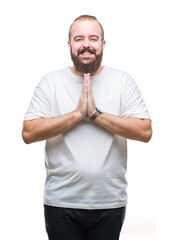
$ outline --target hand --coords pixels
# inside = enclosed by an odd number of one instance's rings
[[[87,102],[88,92],[87,94],[88,88],[88,81],[84,79],[83,85],[82,88],[81,93],[78,104],[76,111],[79,113],[80,113],[81,117],[84,118],[87,114]]]
[[[81,93],[79,100],[79,102],[76,111],[80,114],[82,118],[86,116],[87,116],[91,117],[95,112],[95,103],[92,91],[90,75],[88,72],[88,74],[84,74],[84,80]]]
[[[87,91],[88,95],[87,102],[88,106],[87,107],[87,116],[90,117],[96,112],[96,108],[93,94],[92,90],[91,81],[90,74],[88,73],[89,74],[84,74],[84,81],[88,82],[87,83]]]

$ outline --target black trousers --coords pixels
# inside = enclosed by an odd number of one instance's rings
[[[49,240],[118,240],[125,216],[126,207],[110,209],[89,210],[77,209],[64,208],[48,206],[49,205],[44,205],[44,209],[46,230],[47,231]]]

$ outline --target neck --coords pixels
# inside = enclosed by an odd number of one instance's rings
[[[75,66],[71,66],[73,67],[70,67],[70,69],[72,72],[74,74],[78,76],[84,76],[84,73],[78,72],[76,71]],[[95,73],[91,74],[91,76],[92,76],[96,75],[100,73],[104,67],[105,66],[100,66]]]

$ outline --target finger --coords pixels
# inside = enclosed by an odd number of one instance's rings
[[[82,92],[83,96],[86,97],[87,97],[88,88],[88,84],[86,80],[84,79],[83,83]]]
[[[88,84],[90,76],[89,74],[84,74],[84,80],[86,83],[87,84]]]
[[[92,86],[91,83],[91,79],[89,77],[88,86],[88,94],[92,96],[93,96]]]

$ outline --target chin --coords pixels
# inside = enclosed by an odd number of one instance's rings
[[[100,66],[102,60],[103,52],[102,52],[98,55],[96,55],[92,58],[86,58],[88,57],[82,59],[82,58],[73,54],[71,50],[71,58],[74,64],[76,71],[82,73],[88,73],[93,74],[97,71]]]
[[[90,64],[94,62],[96,60],[94,59],[87,59],[85,60],[79,60],[79,62],[81,62],[83,64]]]

